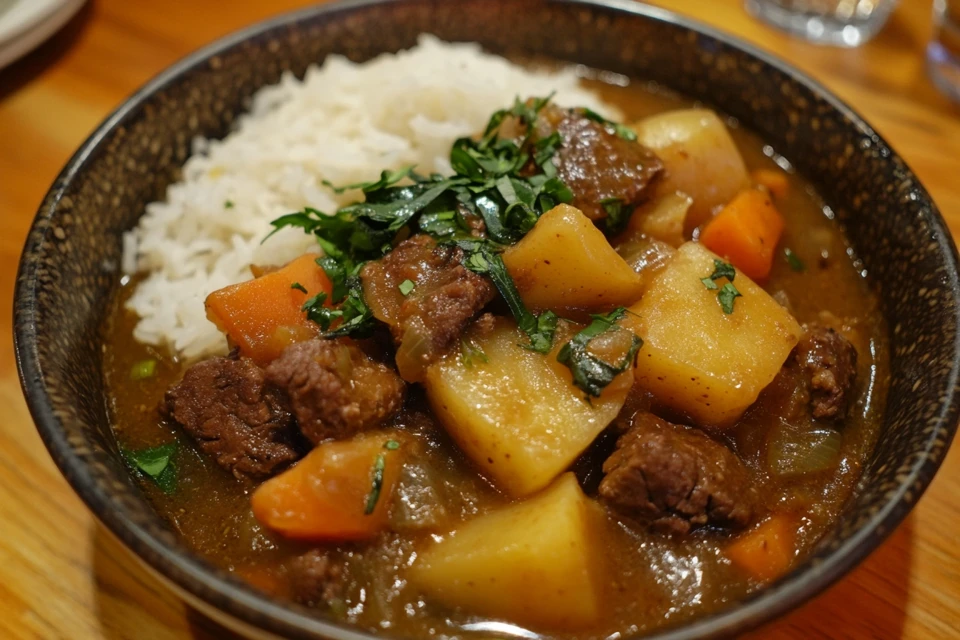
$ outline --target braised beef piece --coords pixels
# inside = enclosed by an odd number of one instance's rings
[[[757,496],[744,465],[734,453],[699,430],[669,423],[649,413],[638,413],[634,419],[632,428],[618,439],[616,451],[602,465],[605,476],[599,486],[599,496],[618,512],[649,522],[653,529],[665,533],[685,535],[694,526],[705,525],[738,528],[746,526],[753,517]]]
[[[303,446],[290,413],[281,395],[267,386],[263,371],[249,359],[214,357],[197,363],[188,369],[180,382],[168,390],[159,409],[164,416],[180,424],[184,430],[196,439],[201,449],[237,477],[257,479],[269,476],[301,457]]]
[[[855,347],[836,330],[817,324],[806,325],[806,332],[799,342],[792,357],[805,375],[808,382],[809,396],[809,404],[812,416],[817,419],[843,419],[846,415],[852,389],[856,376],[857,354]]]
[[[266,380],[286,394],[301,431],[314,445],[329,439],[343,439],[380,424],[400,409],[406,385],[393,370],[369,357],[357,346],[347,339],[315,339],[289,346],[266,368]]]
[[[327,553],[318,549],[314,549],[294,559],[288,566],[288,581],[295,601],[306,606],[315,607],[329,606],[331,602],[342,599],[344,575],[343,566],[329,557]]]
[[[458,247],[438,245],[435,240],[425,235],[415,235],[401,243],[380,260],[367,264],[360,273],[365,296],[377,316],[391,326],[391,332],[398,347],[397,362],[401,375],[408,381],[421,381],[425,368],[455,343],[466,326],[495,296],[495,288],[487,278],[468,270],[462,265],[463,251]],[[399,293],[398,286],[408,280],[416,284],[406,297]]]
[[[541,110],[536,124],[535,137],[542,139],[558,131],[562,142],[554,158],[559,178],[570,188],[574,196],[572,204],[593,220],[606,217],[603,200],[619,199],[629,209],[647,200],[652,194],[652,186],[663,170],[662,162],[652,151],[635,141],[627,140],[610,131],[604,125],[589,118],[580,110],[563,109],[553,105],[548,105]]]

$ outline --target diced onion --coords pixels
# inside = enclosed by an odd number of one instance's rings
[[[771,472],[782,477],[789,477],[825,471],[835,467],[839,461],[842,442],[842,435],[834,429],[822,427],[810,428],[803,428],[781,423],[771,434],[768,449],[768,465]]]

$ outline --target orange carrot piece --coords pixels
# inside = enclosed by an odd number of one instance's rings
[[[402,466],[403,451],[400,438],[384,432],[361,434],[350,441],[337,441],[319,445],[292,468],[264,482],[252,495],[252,512],[262,524],[289,538],[311,541],[361,540],[373,537],[386,527],[391,496]]]
[[[766,188],[776,199],[780,200],[786,197],[789,191],[789,183],[787,175],[784,172],[773,169],[758,169],[751,173],[752,180],[755,184]]]
[[[309,339],[317,335],[320,330],[316,324],[308,320],[301,308],[305,301],[323,291],[329,296],[332,291],[332,284],[322,268],[316,264],[316,254],[304,254],[280,269],[266,273],[252,280],[223,288],[210,294],[205,301],[207,317],[240,348],[241,354],[252,358],[259,364],[265,364],[278,357],[285,347],[294,342]],[[293,287],[298,283],[306,292]]]
[[[700,235],[701,243],[715,253],[731,261],[735,267],[754,280],[762,280],[770,274],[776,247],[784,228],[784,219],[773,205],[771,196],[756,189],[747,189],[739,193],[705,226]]]
[[[776,514],[769,518],[753,529],[742,535],[726,548],[725,553],[730,560],[760,583],[770,581],[784,574],[790,567],[795,557],[796,523],[788,515]]]

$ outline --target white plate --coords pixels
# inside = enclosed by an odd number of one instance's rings
[[[86,0],[0,0],[0,69],[24,55],[56,33],[80,8]]]

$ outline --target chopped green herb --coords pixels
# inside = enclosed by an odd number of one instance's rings
[[[230,200],[226,200],[224,203],[224,208],[226,209],[230,209],[234,208],[234,202]]]
[[[371,489],[365,505],[364,514],[369,515],[373,513],[380,496],[382,489],[385,465],[385,457],[384,453],[379,453],[375,460],[372,472]]]
[[[734,302],[737,297],[742,297],[742,295],[733,284],[728,282],[721,288],[718,294],[718,299],[721,307],[725,314],[732,314],[734,310]]]
[[[402,294],[402,295],[407,296],[413,291],[416,285],[413,281],[408,279],[401,282],[398,286],[398,288]]]
[[[642,339],[631,332],[631,345],[624,357],[618,364],[614,365],[606,362],[588,351],[588,345],[596,337],[608,331],[629,331],[616,324],[626,313],[626,308],[620,307],[605,315],[600,314],[592,315],[592,322],[577,334],[559,350],[557,360],[568,367],[572,371],[574,384],[590,396],[598,397],[604,388],[612,382],[615,377],[630,367],[643,343]]]
[[[133,380],[143,380],[151,378],[156,374],[157,362],[155,359],[145,359],[134,364],[130,371],[130,378]]]
[[[376,181],[363,182],[337,187],[328,181],[323,180],[322,183],[333,190],[336,194],[341,194],[349,190],[359,189],[366,193],[382,190],[397,183],[413,174],[415,167],[412,165],[396,171],[382,170],[380,179]]]
[[[364,512],[365,516],[373,513],[381,495],[384,478],[385,465],[386,461],[385,454],[381,452],[377,456],[373,466],[371,478],[371,490],[367,497]],[[383,448],[390,452],[400,448],[400,444],[397,440],[390,439],[384,443]]]
[[[130,450],[121,448],[121,454],[126,463],[134,472],[149,477],[166,494],[171,494],[176,490],[177,482],[176,467],[172,459],[178,448],[176,441],[159,446],[137,450]]]
[[[466,240],[455,243],[465,251],[464,265],[467,269],[490,277],[516,320],[520,329],[530,337],[530,344],[521,346],[540,353],[548,353],[552,348],[558,318],[553,312],[548,311],[536,316],[527,309],[500,255],[493,244],[487,241],[475,240]]]
[[[486,363],[490,360],[482,349],[470,340],[461,339],[461,345],[460,362],[467,368],[472,368],[476,361]]]
[[[612,197],[604,199],[599,202],[607,214],[606,222],[605,223],[608,234],[613,235],[617,234],[623,231],[629,221],[632,209],[624,206],[622,198]]]
[[[743,296],[732,283],[736,275],[736,270],[731,264],[719,259],[714,259],[714,272],[709,276],[701,279],[701,281],[708,290],[718,290],[718,300],[723,311],[727,314],[733,314],[735,298]],[[716,281],[724,278],[729,281],[719,288]]]
[[[604,127],[624,140],[633,141],[637,141],[637,134],[631,129],[625,125],[608,120],[593,110],[585,108],[580,109],[584,116],[604,126]]]
[[[291,284],[291,289],[299,291],[305,294],[309,293],[308,292],[306,288],[301,284],[299,282],[295,282]]]
[[[784,255],[787,262],[791,269],[796,272],[802,272],[806,269],[804,262],[789,248],[784,248]]]
[[[327,328],[323,326],[325,314],[330,310],[323,306],[327,299],[327,294],[322,291],[307,299],[301,307],[301,311],[306,313],[308,319],[317,323],[325,330],[329,327],[329,322],[327,322]]]
[[[732,264],[723,261],[719,259],[714,259],[714,272],[708,277],[714,281],[724,278],[727,278],[730,282],[734,281],[736,275],[736,271]]]

